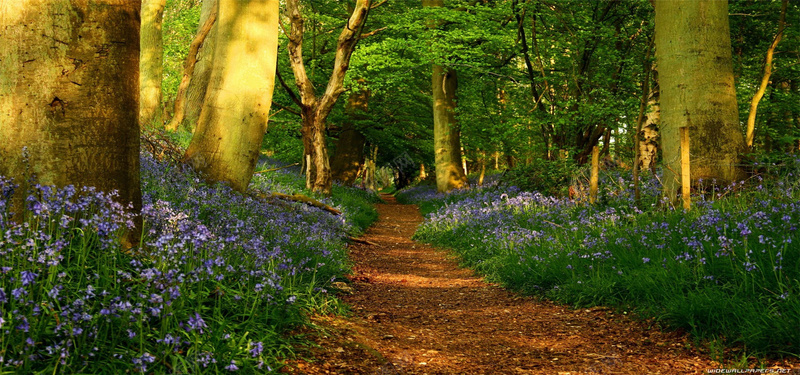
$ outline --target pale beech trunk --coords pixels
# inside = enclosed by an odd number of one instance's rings
[[[457,87],[456,72],[434,64],[432,77],[433,99],[434,129],[435,171],[438,191],[443,192],[465,187],[468,182],[461,162],[460,128],[455,118],[455,91]]]
[[[691,166],[692,180],[716,181],[717,184],[727,184],[740,178],[742,172],[737,166],[739,155],[745,148],[744,140],[739,126],[738,113],[733,73],[727,1],[689,1],[655,0],[655,23],[656,55],[658,59],[661,113],[660,135],[665,167],[663,183],[665,195],[674,202],[680,181],[679,128],[688,127],[690,131],[691,145]]]
[[[351,15],[338,38],[333,70],[322,96],[317,97],[313,85],[306,72],[303,57],[304,18],[301,14],[299,0],[286,0],[286,12],[291,24],[291,30],[286,32],[289,38],[288,51],[293,72],[300,96],[304,157],[312,159],[307,168],[307,188],[327,195],[331,193],[332,181],[330,164],[325,141],[326,120],[338,98],[344,92],[343,83],[352,53],[360,37],[371,6],[371,0],[357,0]]]
[[[217,0],[203,0],[200,22],[198,26],[198,36],[207,33],[197,55],[197,60],[187,90],[183,122],[192,130],[194,130],[199,119],[211,75],[211,71],[213,64],[213,59],[216,36],[216,31],[215,22],[213,22],[209,30],[204,30],[203,27],[208,22],[209,18],[216,17],[215,11]]]
[[[24,1],[4,1],[0,7],[0,130],[0,175],[13,177],[20,186],[15,203],[19,209],[28,184],[27,168],[34,174],[38,183],[59,186],[94,186],[103,191],[118,190],[121,204],[131,203],[134,210],[140,210],[138,97],[139,89],[139,18],[140,2],[133,0],[112,0],[85,2],[62,0],[28,0]],[[22,148],[27,147],[28,161],[23,163]],[[129,233],[129,246],[137,234]]]
[[[332,176],[333,180],[338,181],[344,184],[351,185],[355,183],[358,173],[364,161],[364,147],[366,143],[366,138],[355,125],[356,121],[363,117],[363,113],[367,111],[369,95],[368,90],[361,90],[349,96],[346,109],[347,119],[345,120],[336,145],[336,151],[331,161]]]
[[[141,126],[148,127],[161,126],[163,121],[162,100],[163,56],[163,38],[162,31],[163,15],[167,0],[143,0],[141,7],[140,68],[140,94],[139,121]]]
[[[444,192],[465,187],[468,183],[462,164],[460,136],[460,128],[455,117],[455,95],[457,87],[457,77],[455,71],[433,63],[432,70],[432,91],[434,130],[435,173],[438,192]],[[443,0],[423,0],[423,6],[430,7],[443,7]],[[437,22],[433,21],[430,26],[435,26]]]
[[[785,25],[785,18],[788,4],[788,0],[782,0],[781,13],[777,33],[773,41],[767,50],[762,78],[758,89],[751,100],[750,105],[750,109],[746,126],[746,134],[745,138],[747,147],[751,148],[753,144],[755,131],[755,124],[758,105],[764,94],[769,84],[772,71],[772,63],[774,51],[782,37]]]
[[[191,142],[183,158],[206,176],[207,180],[227,182],[237,191],[245,191],[255,169],[263,136],[266,130],[274,83],[277,54],[279,0],[219,0],[217,14],[217,34],[215,44],[214,67],[198,125]]]
[[[655,67],[652,71],[654,83],[650,90],[647,103],[647,110],[642,128],[639,134],[639,148],[640,166],[642,170],[654,170],[656,164],[657,158],[659,131],[659,124],[661,120],[660,97],[660,90],[658,82],[658,72]]]

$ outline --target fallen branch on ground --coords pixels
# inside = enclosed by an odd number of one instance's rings
[[[280,167],[274,168],[260,171],[254,172],[254,175],[270,172],[271,172],[294,166],[300,165],[300,163],[295,163],[287,165]]]
[[[374,246],[379,246],[379,244],[366,240],[361,239],[352,237],[348,237],[348,240],[358,243]]]
[[[343,213],[339,210],[310,197],[298,194],[291,195],[279,193],[271,193],[266,195],[262,194],[258,194],[258,197],[263,199],[274,198],[302,203],[316,207],[333,214],[338,215]]]

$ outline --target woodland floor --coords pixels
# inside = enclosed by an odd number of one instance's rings
[[[521,297],[484,281],[470,270],[459,268],[455,259],[445,251],[415,242],[410,239],[422,218],[416,206],[397,204],[392,196],[384,195],[385,204],[377,204],[380,218],[362,238],[377,245],[355,244],[351,246],[353,293],[342,297],[352,310],[350,316],[316,316],[312,321],[324,330],[313,339],[320,345],[305,356],[315,359],[293,361],[281,370],[288,373],[319,374],[678,374],[704,373],[723,366],[691,347],[689,338],[681,333],[664,331],[651,322],[633,319],[609,308],[574,309],[529,297]],[[787,363],[775,363],[775,368],[798,368]]]

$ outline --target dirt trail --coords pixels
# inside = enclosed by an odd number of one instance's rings
[[[574,310],[548,302],[517,296],[485,281],[468,270],[458,268],[457,262],[444,251],[414,242],[410,238],[422,219],[416,206],[398,205],[392,196],[383,196],[387,203],[377,205],[381,219],[362,238],[378,245],[355,245],[350,248],[354,263],[353,294],[342,297],[353,309],[350,317],[314,317],[317,324],[326,328],[326,333],[316,340],[323,347],[312,353],[317,360],[312,363],[302,361],[292,363],[282,371],[311,374],[667,374],[702,373],[719,365],[688,348],[687,338],[675,332],[663,332],[654,326],[602,308]]]

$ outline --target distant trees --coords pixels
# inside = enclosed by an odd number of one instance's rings
[[[262,139],[266,130],[274,83],[277,56],[279,0],[218,0],[216,36],[212,70],[198,125],[183,158],[210,180],[228,182],[235,190],[245,191],[252,177],[259,155]]]
[[[691,179],[716,180],[718,184],[726,184],[740,178],[743,172],[737,165],[745,145],[739,122],[738,107],[734,82],[727,1],[687,1],[655,0],[655,43],[659,74],[661,121],[660,129],[661,145],[665,167],[663,181],[666,195],[674,200],[679,185],[680,161],[679,129],[685,127],[690,129],[691,145]]]
[[[24,193],[29,178],[35,175],[37,183],[58,185],[94,186],[103,191],[118,190],[120,203],[132,205],[134,210],[141,208],[141,193],[139,179],[139,20],[140,2],[136,0],[101,0],[89,2],[77,2],[65,0],[4,1],[0,10],[0,135],[0,175],[14,177]],[[21,204],[21,194],[17,194],[17,204]]]

